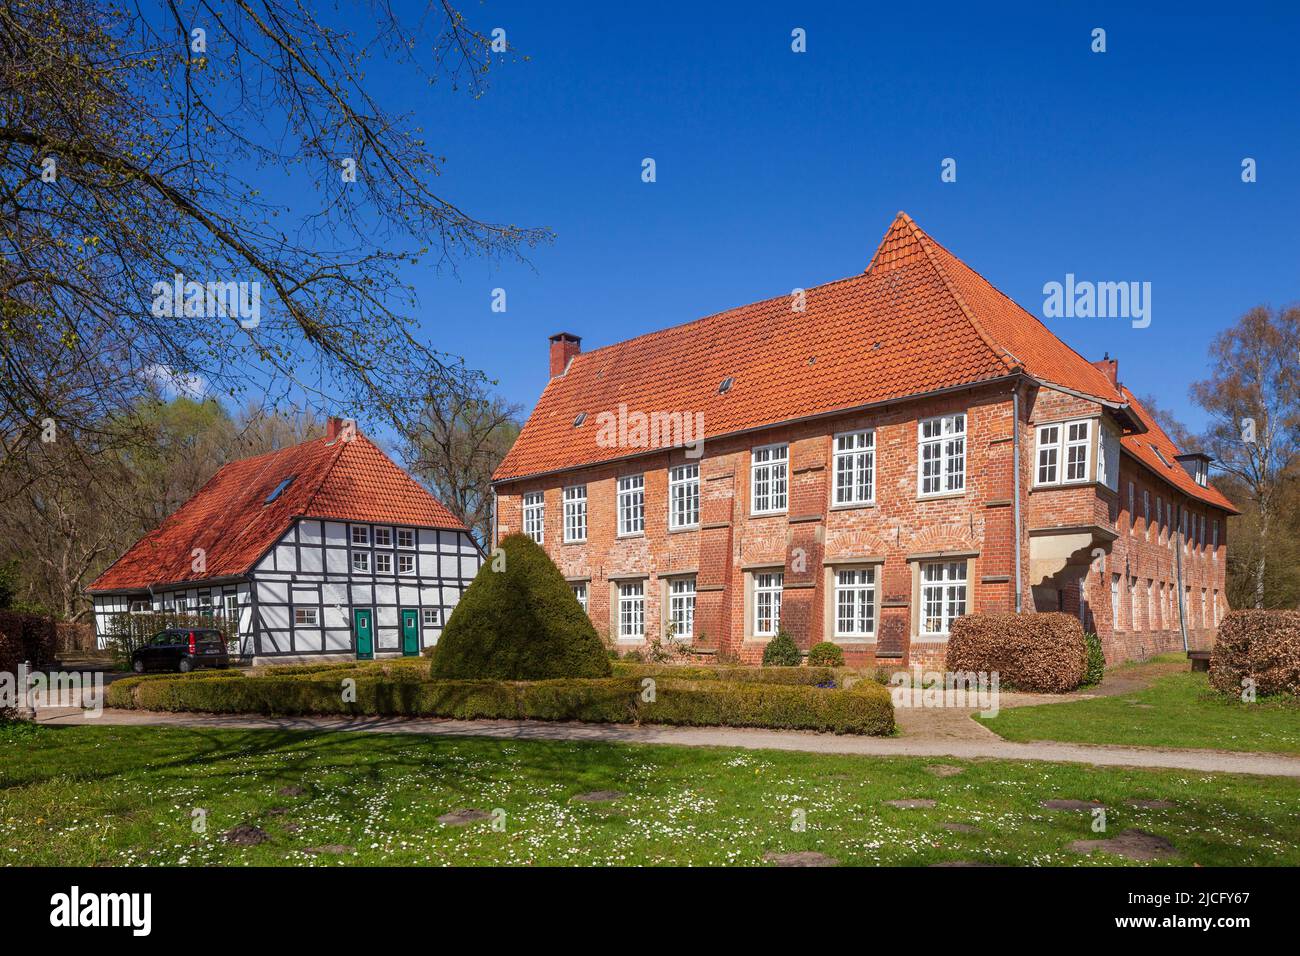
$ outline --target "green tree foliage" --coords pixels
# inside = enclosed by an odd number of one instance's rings
[[[762,660],[763,666],[799,666],[801,662],[801,655],[792,637],[785,628],[780,628],[776,636],[770,640],[764,649]]]
[[[432,675],[440,679],[471,679],[538,680],[569,677],[604,677],[610,675],[610,665],[603,643],[557,567],[537,544],[521,533],[506,537],[480,570],[446,623],[432,666]]]

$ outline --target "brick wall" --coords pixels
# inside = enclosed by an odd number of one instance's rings
[[[543,478],[498,485],[498,535],[522,530],[522,495],[545,492],[545,547],[567,578],[588,582],[588,611],[600,634],[612,639],[615,583],[634,578],[644,583],[646,634],[664,633],[663,582],[678,574],[696,576],[695,644],[728,658],[757,663],[767,640],[747,633],[749,576],[767,569],[783,572],[782,622],[802,649],[825,639],[836,639],[854,665],[942,664],[946,642],[918,636],[916,565],[928,557],[967,562],[967,611],[1015,610],[1013,406],[1009,384],[1003,383],[706,442],[700,465],[701,523],[692,530],[668,530],[668,468],[691,460],[681,448]],[[1038,422],[1103,415],[1098,404],[1048,389],[1024,390],[1020,423],[1023,609],[1079,611],[1081,593],[1090,608],[1085,625],[1100,633],[1110,662],[1182,646],[1176,626],[1152,627],[1144,618],[1144,593],[1139,595],[1139,624],[1132,627],[1122,606],[1120,629],[1111,625],[1109,575],[1114,572],[1168,584],[1173,547],[1165,535],[1148,537],[1141,519],[1142,491],[1147,489],[1154,520],[1155,498],[1207,514],[1124,455],[1119,463],[1119,495],[1098,484],[1034,489],[1035,427]],[[1053,593],[1031,592],[1029,529],[1092,524],[1117,533],[1104,569],[1081,567]],[[918,496],[918,420],[957,412],[967,415],[965,491],[932,499]],[[834,585],[826,569],[869,559],[877,575],[876,640],[869,642],[835,638],[828,630]],[[875,502],[869,506],[833,506],[833,435],[865,427],[875,428]],[[1212,640],[1211,592],[1218,591],[1222,614],[1226,523],[1222,514],[1206,515],[1206,549],[1189,549],[1183,571],[1197,610],[1196,641]],[[787,512],[757,516],[750,513],[750,449],[773,443],[789,444]],[[616,487],[618,476],[645,475],[645,532],[628,538],[616,534]],[[586,483],[588,540],[570,545],[562,542],[562,487]],[[1208,555],[1211,519],[1219,521],[1218,558]],[[1136,526],[1127,511],[1127,482],[1135,481]],[[1207,589],[1207,627],[1199,627],[1200,588]],[[619,641],[620,651],[642,643]]]

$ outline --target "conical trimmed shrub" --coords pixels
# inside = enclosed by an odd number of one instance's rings
[[[478,679],[537,680],[572,677],[595,678],[611,675],[606,649],[558,568],[540,546],[524,535],[516,533],[502,540],[499,546],[504,553],[504,568],[490,556],[455,608],[438,643],[431,670],[434,679]]]

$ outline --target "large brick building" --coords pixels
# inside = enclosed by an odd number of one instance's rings
[[[620,648],[636,648],[650,635],[686,640],[726,656],[755,661],[780,623],[804,649],[823,639],[841,643],[851,663],[941,662],[951,620],[974,611],[1065,610],[1101,635],[1110,661],[1208,643],[1225,609],[1226,518],[1234,506],[1207,481],[1208,457],[1182,453],[1120,382],[1115,360],[1088,361],[899,213],[863,274],[742,307],[587,353],[569,332],[551,337],[549,382],[522,433],[494,476],[498,538],[520,530],[540,541],[565,574],[599,630]]]

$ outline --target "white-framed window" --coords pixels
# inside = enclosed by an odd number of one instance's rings
[[[920,569],[921,587],[921,634],[929,636],[948,635],[953,621],[967,613],[967,563],[963,561],[950,562],[931,562],[923,564]]]
[[[1137,589],[1137,578],[1130,577],[1128,585],[1129,613],[1129,626],[1131,631],[1137,631],[1141,629],[1141,625],[1138,612]]]
[[[921,420],[918,425],[919,494],[924,496],[965,491],[966,414],[960,413]]]
[[[237,621],[239,616],[239,600],[237,592],[224,595],[224,603],[225,615],[228,620]]]
[[[1157,587],[1157,597],[1156,604],[1158,616],[1155,629],[1160,630],[1164,630],[1167,617],[1165,584],[1161,581]]]
[[[1145,601],[1146,627],[1149,631],[1157,629],[1154,617],[1153,595],[1154,589],[1154,583],[1153,579],[1147,579],[1145,593]]]
[[[298,627],[314,627],[319,626],[318,607],[295,607],[294,612],[294,624]]]
[[[1037,430],[1037,463],[1036,482],[1039,486],[1059,483],[1060,465],[1060,454],[1062,426],[1058,423],[1039,426]]]
[[[644,503],[644,474],[619,478],[617,484],[617,505],[618,525],[617,532],[619,536],[635,535],[643,533],[645,524]]]
[[[588,584],[585,582],[571,582],[570,585],[576,600],[585,613],[588,609]]]
[[[415,533],[413,529],[401,529],[400,527],[397,531],[397,547],[401,549],[414,549],[416,544],[415,537]]]
[[[351,541],[354,546],[368,546],[370,542],[369,537],[369,528],[366,526],[360,526],[354,525],[351,529]]]
[[[413,574],[415,569],[415,559],[413,555],[405,554],[399,554],[397,558],[398,564],[398,573],[404,575]]]
[[[375,567],[376,573],[385,574],[390,574],[392,571],[392,555],[385,552],[375,552]]]
[[[669,583],[669,620],[673,628],[672,637],[678,640],[692,640],[694,633],[694,619],[696,600],[696,578],[691,576],[672,578]]]
[[[1212,561],[1217,562],[1217,553],[1219,538],[1219,524],[1217,518],[1211,522],[1212,534],[1212,548],[1211,553]]]
[[[373,533],[374,541],[374,545],[378,547],[392,547],[392,529],[383,527],[376,527]]]
[[[618,583],[618,634],[620,639],[638,639],[644,637],[645,613],[645,585],[643,581]]]
[[[441,608],[424,608],[422,611],[422,622],[424,627],[437,627],[441,626]]]
[[[835,602],[835,636],[848,638],[869,638],[875,635],[876,607],[876,569],[872,567],[849,569],[840,569],[835,572],[834,598]]]
[[[1092,422],[1085,420],[1067,423],[1065,431],[1065,482],[1086,482],[1089,477],[1090,426]]]
[[[539,491],[523,495],[523,529],[525,534],[538,544],[544,543],[544,493]]]
[[[1213,592],[1212,600],[1213,620],[1216,627],[1220,624],[1220,613],[1219,592],[1217,588]]]
[[[1114,630],[1118,631],[1120,627],[1120,574],[1112,574],[1111,587],[1112,626]]]
[[[874,502],[874,429],[868,429],[839,434],[834,437],[834,505],[868,504]]]
[[[369,552],[361,551],[355,551],[352,555],[352,570],[358,572],[370,572],[370,556]]]
[[[1135,489],[1135,485],[1133,481],[1128,481],[1128,509],[1131,529],[1135,526],[1136,522]]]
[[[669,470],[669,529],[678,529],[696,526],[700,521],[700,499],[699,466],[697,462],[674,467]]]
[[[1200,592],[1200,623],[1201,627],[1207,626],[1207,589],[1202,588]]]
[[[1144,528],[1144,533],[1146,540],[1150,540],[1150,495],[1148,490],[1144,489],[1142,493]]]
[[[771,637],[776,635],[779,627],[782,601],[783,571],[755,573],[753,581],[753,628],[754,636]]]
[[[587,540],[587,489],[585,485],[565,487],[563,492],[564,542],[579,542]]]
[[[788,500],[788,444],[777,444],[755,448],[751,451],[751,513],[764,514],[786,511]]]
[[[1164,524],[1163,505],[1161,496],[1157,495],[1155,501],[1155,513],[1157,528],[1157,542],[1162,544],[1164,536]]]

